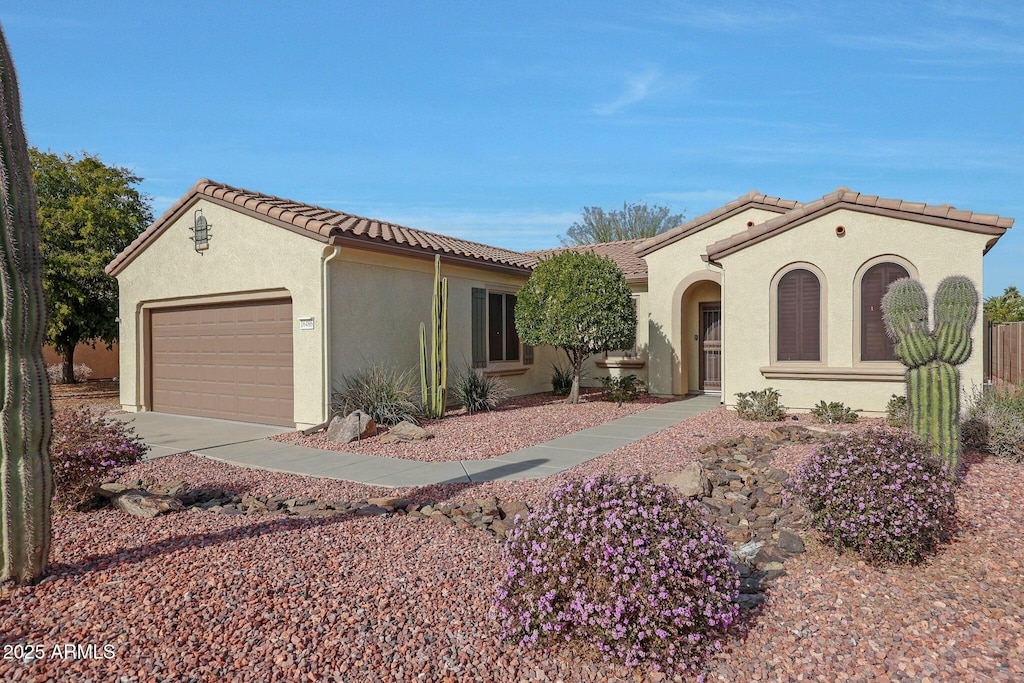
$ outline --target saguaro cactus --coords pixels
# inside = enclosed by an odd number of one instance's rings
[[[934,301],[934,330],[928,328],[928,298],[921,284],[906,277],[891,284],[882,300],[883,316],[887,332],[896,343],[895,355],[908,369],[906,374],[909,426],[923,439],[931,442],[933,451],[953,472],[957,467],[960,450],[959,419],[960,376],[956,367],[968,360],[972,352],[970,332],[976,318],[979,298],[974,284],[965,276],[950,276],[939,282]]]
[[[442,417],[445,409],[447,397],[447,353],[448,349],[447,330],[448,308],[448,279],[440,277],[440,259],[438,255],[435,259],[435,274],[432,301],[432,339],[428,363],[428,356],[425,323],[420,323],[420,372],[423,407],[425,414],[433,419]]]
[[[52,495],[52,472],[48,452],[51,419],[49,390],[42,354],[46,310],[43,289],[36,197],[31,182],[31,168],[22,122],[18,86],[7,41],[0,28],[0,293],[2,300],[0,345],[3,349],[3,362],[0,368],[0,389],[3,393],[0,414],[0,588],[33,582],[44,574],[51,543],[50,503]]]

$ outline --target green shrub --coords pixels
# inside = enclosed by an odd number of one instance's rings
[[[822,400],[809,411],[820,422],[830,424],[845,424],[857,422],[859,418],[858,411],[849,408],[841,402],[826,402]]]
[[[620,405],[624,402],[631,402],[638,399],[642,385],[640,379],[634,374],[618,377],[603,377],[599,378],[604,388],[604,399],[608,401],[612,401]]]
[[[722,532],[703,512],[701,503],[679,497],[670,487],[654,484],[650,477],[624,477],[601,473],[591,478],[571,480],[552,489],[546,505],[516,522],[503,549],[504,575],[497,588],[495,615],[506,637],[515,639],[521,647],[563,645],[591,648],[607,658],[633,667],[645,662],[678,670],[697,669],[701,660],[721,648],[720,638],[737,617],[738,572]]]
[[[332,413],[336,415],[347,415],[357,409],[368,415],[379,425],[393,426],[403,421],[416,422],[416,416],[419,410],[419,398],[412,371],[400,371],[393,367],[383,363],[379,363],[343,378],[344,389],[336,390],[332,397]]]
[[[84,406],[54,410],[52,422],[52,436],[50,446],[50,455],[53,471],[54,501],[58,509],[75,510],[87,505],[93,499],[93,489],[105,480],[115,476],[121,468],[138,463],[149,449],[129,426],[119,420],[97,416]]]
[[[785,408],[779,402],[780,394],[776,389],[769,387],[760,391],[753,391],[735,394],[737,399],[735,409],[740,419],[755,421],[779,421],[783,419]]]
[[[907,428],[909,416],[907,400],[906,396],[893,394],[887,404],[886,411],[886,425],[896,428]]]
[[[466,367],[456,374],[451,389],[452,396],[460,406],[464,407],[469,414],[484,410],[491,410],[495,408],[510,395],[510,390],[500,379],[486,376],[472,367]]]
[[[573,369],[569,366],[559,366],[553,364],[553,371],[551,376],[552,392],[558,396],[567,396],[571,391],[573,380]]]
[[[961,436],[965,448],[986,452],[1016,462],[1024,462],[1024,389],[1010,385],[981,392],[977,390],[961,424]]]
[[[800,467],[791,484],[791,491],[799,497],[812,515],[812,526],[821,532],[829,544],[838,549],[852,549],[872,563],[915,563],[951,532],[956,506],[948,473],[941,462],[931,454],[930,448],[910,432],[873,431],[863,435],[837,436],[815,447],[808,461]]]

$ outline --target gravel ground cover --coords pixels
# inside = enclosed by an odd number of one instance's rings
[[[84,405],[103,412],[120,410],[118,382],[113,380],[95,380],[73,384],[50,384],[51,401],[54,408],[69,407]]]
[[[434,438],[416,442],[382,443],[377,437],[346,444],[332,443],[322,431],[304,437],[300,432],[291,432],[273,437],[274,440],[315,448],[431,462],[487,459],[550,440],[636,413],[670,400],[643,394],[639,400],[619,405],[601,399],[601,390],[583,389],[579,404],[567,405],[564,398],[547,393],[509,399],[496,410],[467,414],[464,409],[449,411],[442,420],[422,420],[421,424]]]
[[[499,543],[482,533],[404,518],[289,519],[193,512],[142,521],[108,510],[56,519],[52,575],[39,586],[19,589],[0,608],[0,645],[42,644],[45,656],[32,662],[0,658],[0,680],[247,681],[618,681],[673,680],[643,669],[626,670],[568,651],[523,651],[500,640],[488,612],[501,569]],[[1024,679],[1024,540],[1021,536],[1024,514],[1015,485],[1024,474],[1024,466],[975,455],[958,496],[962,525],[955,540],[920,567],[876,569],[810,541],[808,553],[786,562],[787,575],[775,581],[766,606],[745,618],[724,651],[707,663],[709,680],[750,681],[1012,681]],[[730,435],[763,433],[773,425],[743,422],[719,408],[547,480],[401,489],[398,494],[438,502],[494,495],[539,503],[558,479],[597,470],[658,471],[677,468],[699,458],[695,446]],[[123,478],[177,479],[259,492],[334,498],[365,496],[396,490],[245,469],[186,455],[139,464]],[[777,451],[776,463],[800,463],[810,446],[793,444]],[[95,646],[98,657],[59,657],[54,646]],[[103,645],[112,645],[112,658],[104,659]]]

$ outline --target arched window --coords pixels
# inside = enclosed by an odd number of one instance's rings
[[[896,263],[882,262],[873,266],[866,271],[861,281],[861,361],[895,361],[894,344],[887,336],[882,317],[881,300],[889,285],[897,279],[909,277],[907,270]]]
[[[778,282],[777,291],[777,355],[779,361],[820,361],[820,314],[821,310],[820,291],[820,282],[814,273],[805,269],[795,269],[785,274]]]

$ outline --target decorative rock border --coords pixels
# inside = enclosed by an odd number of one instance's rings
[[[790,477],[787,471],[770,466],[774,451],[787,442],[813,442],[829,436],[829,432],[795,425],[781,425],[772,429],[763,437],[729,437],[701,447],[698,452],[707,455],[699,463],[707,475],[710,486],[710,494],[700,497],[705,509],[721,526],[734,547],[733,552],[742,577],[740,603],[741,608],[751,608],[765,601],[764,593],[771,581],[785,574],[784,561],[806,551],[802,535],[809,529],[810,514],[795,501],[784,494],[783,487]]]
[[[108,482],[100,485],[97,490],[98,497],[109,499],[112,505],[129,514],[142,517],[152,517],[165,512],[188,511],[207,511],[229,515],[280,515],[304,517],[330,517],[350,513],[359,516],[407,516],[414,519],[426,519],[460,528],[475,528],[505,539],[517,514],[530,511],[526,503],[515,501],[500,502],[492,497],[455,504],[412,503],[399,497],[381,497],[348,501],[317,500],[312,498],[234,494],[218,488],[191,489],[182,481],[159,483],[136,480],[128,483]]]

